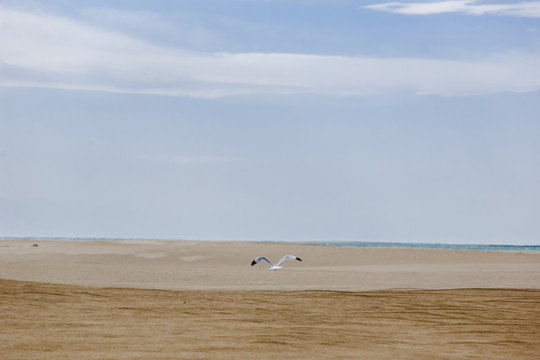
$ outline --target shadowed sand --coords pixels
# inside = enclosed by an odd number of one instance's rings
[[[495,252],[400,249],[358,249],[262,243],[202,242],[39,242],[36,248],[31,241],[0,241],[0,279],[0,292],[0,358],[9,359],[225,359],[277,357],[287,359],[537,359],[540,351],[540,254]],[[250,261],[260,254],[276,260],[289,253],[302,257],[303,262],[286,261],[282,270],[268,272],[261,263],[251,268]]]

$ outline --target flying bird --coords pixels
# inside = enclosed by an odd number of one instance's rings
[[[265,261],[271,265],[267,269],[269,270],[275,270],[280,269],[283,267],[279,266],[283,261],[288,259],[302,261],[301,259],[295,256],[291,255],[286,255],[280,260],[276,264],[272,264],[266,257],[260,256],[256,258],[252,261],[251,266],[252,266],[256,264],[261,261]]]

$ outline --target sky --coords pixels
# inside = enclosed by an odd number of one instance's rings
[[[170,1],[0,0],[0,237],[60,237],[308,241],[352,241],[499,244],[540,244],[540,1],[476,0],[423,1],[299,0],[201,0]]]

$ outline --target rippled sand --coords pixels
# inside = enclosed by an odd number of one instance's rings
[[[226,290],[212,291],[99,288],[0,280],[0,331],[2,359],[242,359],[275,357],[285,359],[536,359],[540,351],[540,290],[485,289],[377,291],[359,292],[325,291],[234,291]]]

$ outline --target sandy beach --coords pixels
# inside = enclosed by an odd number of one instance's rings
[[[263,358],[271,356],[300,359],[326,358],[349,359],[536,359],[540,350],[540,253],[330,247],[275,243],[182,241],[50,241],[1,240],[0,245],[0,353],[3,359],[212,359]],[[276,261],[286,253],[302,257],[303,262],[287,261],[280,271],[267,271],[265,264],[249,265],[259,254]]]
[[[540,288],[540,253],[532,253],[382,248],[350,248],[282,243],[188,241],[54,241],[0,240],[0,278],[16,280],[104,287],[126,287],[155,289],[194,290],[235,289],[242,290],[336,290],[357,291],[399,289],[511,288]],[[272,261],[276,261],[286,254],[292,254],[302,258],[303,262],[289,261],[284,263],[284,269],[277,271],[267,271],[265,262],[250,267],[252,259],[261,255]]]

